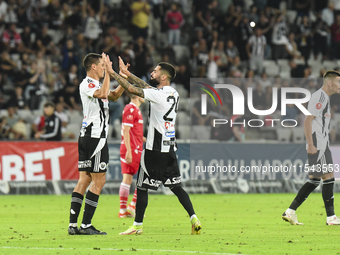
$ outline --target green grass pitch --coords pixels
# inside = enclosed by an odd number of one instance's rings
[[[133,223],[133,219],[118,219],[119,197],[116,195],[102,195],[99,200],[99,204],[92,223],[97,228],[107,232],[108,236],[69,236],[67,232],[70,202],[70,196],[41,195],[1,196],[0,213],[0,254],[139,254],[271,254],[340,254],[339,238],[340,234],[340,226],[326,226],[326,217],[321,194],[313,193],[298,211],[299,222],[304,222],[305,226],[294,226],[282,221],[281,215],[296,194],[235,194],[213,195],[190,195],[197,214],[203,225],[202,233],[199,237],[190,235],[191,229],[189,218],[175,196],[157,195],[149,195],[149,203],[144,221],[144,233],[139,236],[118,236],[119,232],[124,231]],[[340,212],[339,203],[335,195],[335,206],[336,212]]]

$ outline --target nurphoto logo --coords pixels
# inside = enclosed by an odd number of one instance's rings
[[[259,116],[268,116],[276,111],[280,102],[281,116],[287,115],[286,114],[287,105],[294,105],[305,115],[312,115],[303,104],[308,102],[311,97],[311,93],[307,89],[295,87],[282,87],[279,94],[277,87],[273,87],[271,96],[272,100],[271,107],[268,109],[257,109],[254,107],[253,96],[253,87],[247,87],[247,106],[250,113]],[[232,115],[237,115],[241,116],[245,115],[245,96],[242,90],[238,86],[230,84],[214,84],[213,87],[205,83],[197,82],[197,83],[202,85],[211,90],[216,96],[223,107],[222,100],[216,89],[228,90],[231,94],[232,99]],[[274,122],[280,122],[282,127],[294,127],[298,125],[297,121],[294,119],[283,119],[285,120],[269,118],[271,119],[249,119],[248,121],[244,120],[241,122],[234,123],[230,120],[223,118],[213,119],[213,128],[217,125],[224,125],[229,123],[231,126],[235,124],[251,127],[263,127],[265,124],[274,127]],[[217,108],[217,103],[213,94],[208,90],[204,88],[198,88],[206,93],[201,93],[201,115],[203,116],[207,115],[207,95],[209,95]],[[295,98],[289,98],[287,94],[296,94]]]

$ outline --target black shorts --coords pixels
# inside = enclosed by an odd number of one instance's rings
[[[166,187],[173,187],[181,185],[181,181],[180,172],[177,161],[176,155],[174,151],[166,153],[164,153],[157,151],[144,150],[141,157],[141,160],[137,176],[137,187],[145,188],[148,189],[157,190],[161,183]]]
[[[328,173],[333,172],[333,164],[332,155],[330,150],[328,146],[327,146],[325,150],[321,156],[322,151],[318,150],[316,154],[308,154],[308,167],[309,167],[308,171],[309,175],[313,175],[315,177],[320,177],[324,174]]]
[[[79,155],[78,168],[79,171],[88,171],[94,173],[106,172],[107,171],[109,156],[108,150],[107,139],[103,138],[93,138],[86,136],[82,137],[79,137],[78,144],[78,151]]]

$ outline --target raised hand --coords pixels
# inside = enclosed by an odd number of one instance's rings
[[[119,63],[120,73],[125,79],[125,76],[128,77],[131,75],[130,71],[128,71],[128,67],[131,65],[127,63],[126,65],[125,65],[123,60],[122,60],[120,56],[119,57]]]
[[[104,55],[106,56],[103,58],[105,66],[105,68],[109,73],[113,73],[114,71],[112,67],[112,61],[111,63],[110,59],[108,55]]]

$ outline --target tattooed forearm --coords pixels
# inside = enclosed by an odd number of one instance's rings
[[[131,85],[128,81],[115,72],[113,73],[111,73],[110,76],[116,80],[122,87],[130,93],[134,94],[140,97],[143,97],[144,99],[144,93],[142,89]]]
[[[150,85],[141,79],[136,76],[132,74],[131,74],[128,79],[129,82],[135,84],[135,86],[139,87],[140,88],[149,88],[150,86]]]

